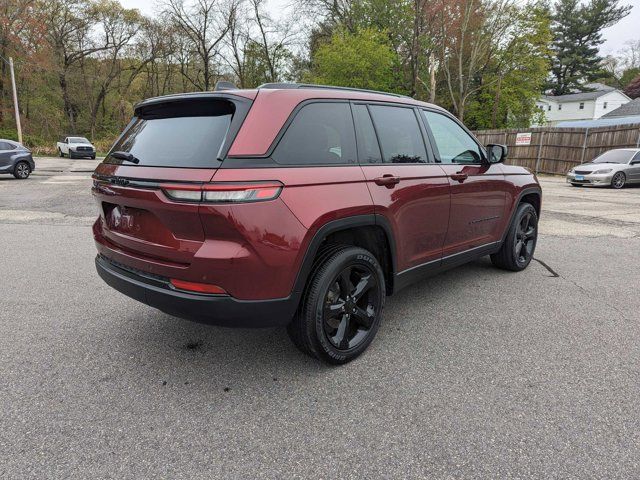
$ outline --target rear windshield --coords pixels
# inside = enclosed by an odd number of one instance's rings
[[[156,106],[152,106],[139,112],[129,125],[122,136],[115,144],[106,158],[104,163],[144,166],[200,168],[217,168],[221,163],[218,157],[231,123],[234,109],[232,102],[217,100],[212,101],[180,103]],[[111,156],[115,152],[128,152],[139,161],[135,163]]]

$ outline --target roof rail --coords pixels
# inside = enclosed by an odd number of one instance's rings
[[[411,98],[404,95],[380,91],[348,87],[335,86],[299,83],[266,83],[256,87],[259,89],[300,89],[304,88],[349,91],[371,93],[402,98]]]

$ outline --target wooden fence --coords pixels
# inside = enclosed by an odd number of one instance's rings
[[[640,147],[640,123],[636,124],[612,126],[593,128],[562,128],[548,127],[525,129],[487,130],[474,132],[478,139],[485,145],[491,143],[506,144],[509,149],[507,164],[526,166],[537,173],[564,174],[572,167],[589,161],[605,151],[614,148],[633,148]],[[531,133],[531,142],[527,145],[516,145],[516,137],[518,133]]]

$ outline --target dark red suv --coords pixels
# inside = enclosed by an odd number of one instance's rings
[[[458,120],[441,108],[406,97],[375,92],[295,84],[267,84],[255,90],[227,90],[153,98],[136,105],[134,118],[94,174],[93,192],[101,213],[92,228],[98,251],[96,270],[109,285],[129,296],[172,315],[211,324],[236,327],[287,326],[292,340],[302,351],[331,363],[344,363],[358,356],[370,344],[380,325],[385,298],[416,280],[488,254],[496,266],[516,271],[526,268],[534,254],[542,193],[534,175],[524,168],[504,165],[506,147],[499,145],[482,146]]]

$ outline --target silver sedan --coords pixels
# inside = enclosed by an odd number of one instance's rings
[[[640,148],[616,149],[607,151],[588,163],[580,165],[571,169],[567,174],[567,182],[574,186],[590,185],[593,186],[609,186],[616,189],[622,188],[628,183],[640,183]]]

